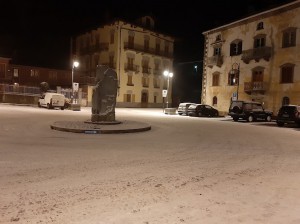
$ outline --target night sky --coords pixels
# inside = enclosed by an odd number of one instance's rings
[[[211,0],[206,2],[193,0],[176,1],[156,0],[149,1],[141,0],[110,0],[104,1],[98,0],[98,2],[89,0],[81,1],[80,5],[78,1],[62,0],[29,0],[23,1],[12,0],[1,3],[1,8],[0,19],[1,23],[0,32],[0,57],[12,57],[13,63],[27,65],[63,69],[70,69],[69,58],[70,60],[70,39],[71,37],[99,26],[115,18],[126,19],[124,20],[132,21],[141,16],[146,15],[152,15],[156,20],[156,27],[158,31],[172,36],[178,39],[175,45],[174,60],[174,66],[179,70],[185,67],[194,66],[193,64],[178,64],[184,62],[201,61],[203,53],[203,39],[202,32],[268,9],[290,2],[292,0]],[[191,76],[196,76],[197,82],[201,81],[198,76],[201,75],[201,71],[189,68]],[[192,77],[190,82],[195,82]]]

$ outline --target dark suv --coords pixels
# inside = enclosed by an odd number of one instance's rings
[[[277,125],[280,127],[281,127],[286,123],[292,123],[297,124],[300,128],[300,106],[296,105],[285,105],[281,107],[278,113],[276,120]]]
[[[232,101],[229,109],[229,113],[228,115],[232,117],[234,121],[238,121],[240,119],[245,120],[249,122],[254,122],[252,121],[260,120],[271,121],[273,113],[264,109],[261,103],[257,102],[249,101],[251,102],[243,101]]]

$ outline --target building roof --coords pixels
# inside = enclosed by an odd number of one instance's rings
[[[300,0],[295,0],[295,1],[278,7],[250,16],[245,18],[216,28],[206,31],[202,32],[203,35],[206,35],[228,29],[234,27],[244,24],[259,20],[275,15],[300,7]]]

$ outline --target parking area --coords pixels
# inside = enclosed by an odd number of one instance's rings
[[[171,224],[178,223],[198,224],[200,219],[204,224],[227,223],[233,224],[240,223],[300,223],[300,203],[298,199],[300,195],[300,154],[299,145],[300,129],[293,126],[277,127],[276,122],[251,122],[241,121],[235,122],[229,117],[194,117],[164,114],[162,109],[132,108],[116,108],[116,119],[123,121],[128,120],[144,122],[151,124],[151,130],[147,132],[103,135],[70,133],[53,130],[49,126],[56,121],[83,121],[90,118],[92,108],[84,107],[79,111],[63,110],[0,104],[0,223],[51,223],[94,224],[99,223],[112,224],[137,223],[150,224],[167,223]]]

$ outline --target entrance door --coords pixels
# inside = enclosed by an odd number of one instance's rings
[[[141,107],[148,107],[148,93],[144,92],[142,94],[141,103]]]

